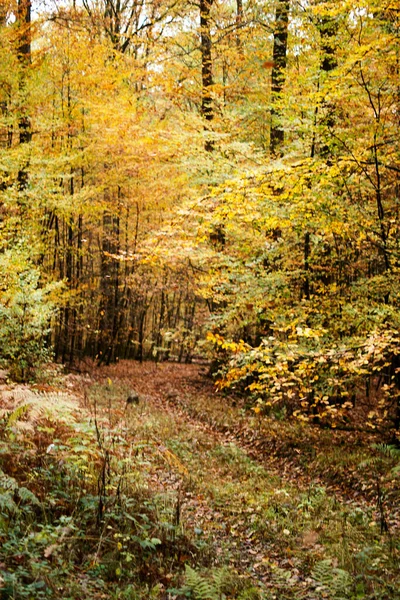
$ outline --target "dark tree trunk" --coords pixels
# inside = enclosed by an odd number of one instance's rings
[[[306,231],[304,239],[304,285],[303,289],[304,293],[304,297],[308,300],[310,299],[310,275],[309,270],[310,272],[309,259],[311,250],[310,245],[310,233]]]
[[[321,70],[325,72],[329,72],[333,70],[337,67],[337,62],[335,45],[335,41],[338,29],[337,23],[332,17],[323,17],[319,27],[321,38],[321,48],[322,52],[321,63]]]
[[[17,48],[19,62],[29,65],[31,61],[31,0],[18,0],[18,50]]]
[[[318,25],[321,38],[321,57],[320,68],[321,72],[328,73],[337,67],[337,61],[335,51],[335,41],[338,27],[336,21],[332,18],[328,16],[323,16]],[[306,232],[304,238],[304,285],[303,290],[305,298],[309,300],[311,295],[310,272],[310,268],[309,259],[311,250],[310,243],[310,233]],[[322,105],[326,115],[322,122],[330,130],[334,125],[334,105],[324,102]],[[317,152],[317,132],[319,109],[318,103],[314,112],[313,135],[311,147],[311,158],[314,158]],[[328,157],[330,153],[330,147],[326,142],[321,145],[319,152],[320,156],[325,157],[329,163]],[[318,80],[318,92],[320,88],[320,80]]]
[[[17,51],[18,59],[22,67],[21,71],[20,88],[22,99],[25,95],[25,70],[29,65],[31,61],[31,4],[30,0],[19,0],[17,16],[18,20],[18,46]],[[32,136],[30,119],[23,101],[20,110],[20,115],[18,124],[19,132],[19,140],[20,144],[25,144],[30,142]],[[27,165],[23,165],[18,172],[18,185],[21,192],[27,187],[28,181]]]
[[[214,0],[200,0],[200,20],[201,42],[202,76],[202,100],[201,109],[202,115],[206,122],[205,128],[206,132],[210,130],[209,124],[214,118],[212,95],[213,78],[212,71],[212,47],[210,27],[210,11]],[[208,152],[213,150],[213,140],[207,139],[205,143],[205,148]]]
[[[319,28],[321,39],[321,61],[320,68],[323,73],[328,73],[334,70],[337,66],[336,49],[335,42],[338,29],[337,23],[332,17],[324,16],[319,23]],[[325,115],[321,123],[326,126],[328,130],[333,128],[335,124],[335,108],[333,104],[325,101],[323,105]],[[330,148],[328,143],[321,144],[320,155],[327,158],[330,154]]]
[[[113,358],[114,352],[114,347],[118,333],[117,328],[118,321],[117,317],[120,301],[119,302],[120,266],[119,262],[115,257],[119,255],[120,249],[120,217],[106,212],[103,216],[102,247],[101,272],[101,300],[100,321],[99,362],[100,365],[105,361],[108,365]]]
[[[271,119],[270,142],[270,150],[273,155],[282,154],[282,149],[284,142],[284,130],[281,123],[281,112],[279,105],[281,95],[285,82],[285,72],[287,64],[287,48],[289,15],[289,0],[279,0],[276,9],[274,33],[273,54],[273,64],[271,78]]]
[[[242,26],[243,22],[243,0],[237,0],[236,21],[236,42],[238,50],[241,50],[241,45],[240,30]]]

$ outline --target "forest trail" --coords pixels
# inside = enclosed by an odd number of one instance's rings
[[[340,454],[340,448],[349,438],[347,433],[335,432],[337,447],[334,465],[323,460],[328,443],[334,450],[335,438],[332,431],[325,441],[323,432],[314,432],[309,428],[270,421],[262,423],[257,415],[252,416],[238,402],[215,393],[212,383],[205,375],[205,369],[195,365],[121,363],[95,371],[85,393],[85,401],[110,423],[124,422],[132,443],[142,445],[139,455],[138,468],[146,471],[147,484],[153,493],[161,494],[170,508],[172,524],[195,543],[197,557],[189,550],[177,549],[178,563],[194,562],[205,565],[211,570],[223,565],[235,574],[236,582],[250,582],[270,598],[327,598],[326,586],[337,569],[342,579],[343,594],[351,575],[337,567],[350,562],[355,565],[355,557],[360,551],[361,530],[372,538],[379,538],[380,518],[369,473],[357,473],[354,465]],[[126,398],[131,388],[141,397],[138,404],[126,405]],[[390,532],[398,527],[398,512],[391,511]],[[172,574],[166,573],[163,584],[166,590]],[[341,452],[348,455],[349,448],[344,447]],[[356,477],[358,485],[351,485]]]
[[[216,565],[224,563],[237,574],[238,578],[250,578],[257,586],[277,588],[280,581],[289,591],[291,587],[307,593],[306,597],[312,598],[310,587],[314,580],[301,574],[291,547],[300,543],[303,548],[314,546],[312,550],[318,558],[320,553],[319,534],[311,529],[299,537],[292,531],[290,514],[291,502],[300,503],[314,491],[296,484],[288,491],[288,478],[280,476],[278,466],[272,461],[251,458],[241,446],[234,431],[225,423],[225,432],[213,421],[210,413],[194,414],[194,405],[211,404],[226,417],[230,409],[228,403],[215,393],[211,383],[197,366],[185,366],[165,363],[157,365],[151,363],[140,365],[134,364],[127,365],[128,373],[124,373],[120,366],[105,368],[97,372],[97,377],[106,377],[117,390],[123,391],[119,409],[123,411],[129,427],[138,439],[150,440],[159,448],[164,460],[153,466],[150,477],[152,488],[174,499],[177,514],[176,518],[182,528],[204,545],[205,559]],[[139,404],[124,407],[124,398],[129,387],[139,393]],[[271,581],[271,569],[277,572],[277,580]],[[188,554],[180,560],[189,559]]]
[[[108,367],[90,368],[86,374],[54,375],[50,382],[28,386],[13,384],[4,376],[1,385],[2,404],[0,498],[7,531],[0,539],[0,589],[4,598],[39,598],[105,600],[289,600],[388,599],[400,597],[398,584],[400,511],[397,456],[387,456],[372,448],[372,435],[325,430],[283,417],[278,410],[264,418],[244,405],[246,400],[217,394],[203,366],[125,362]],[[140,401],[127,404],[129,394]]]
[[[245,400],[217,393],[212,378],[207,375],[208,367],[170,363],[140,363],[128,361],[99,369],[93,375],[93,380],[114,382],[124,407],[125,396],[130,389],[136,390],[141,399],[139,414],[145,414],[147,409],[167,415],[173,420],[202,431],[217,443],[227,446],[233,444],[259,465],[267,470],[270,475],[279,477],[284,483],[295,484],[302,492],[312,486],[324,486],[341,502],[370,501],[373,494],[368,483],[369,474],[355,473],[350,460],[343,464],[340,448],[346,456],[349,450],[361,454],[377,440],[379,436],[351,431],[326,430],[296,421],[288,422],[283,414],[269,420],[247,408]],[[339,452],[333,465],[331,455],[326,463],[323,457],[333,451]]]

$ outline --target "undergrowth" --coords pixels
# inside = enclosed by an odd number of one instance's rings
[[[115,592],[116,597],[149,598],[154,585],[158,591],[164,574],[172,570],[181,571],[181,555],[196,556],[196,546],[185,537],[176,518],[176,495],[152,491],[147,486],[144,475],[150,456],[158,454],[149,441],[136,439],[129,431],[123,419],[111,425],[97,409],[90,414],[72,409],[64,395],[37,394],[4,416],[0,430],[0,599],[41,598],[81,599],[84,591],[86,598],[107,597]]]
[[[272,425],[270,434],[278,438],[278,428],[289,449],[305,461],[293,462],[289,452],[280,459],[286,475],[270,468],[265,456],[257,460],[242,449],[235,439],[212,431],[209,426],[172,408],[150,395],[140,393],[140,402],[134,406],[126,405],[129,384],[105,377],[95,382],[80,380],[82,403],[65,393],[24,393],[10,410],[4,412],[0,427],[0,599],[74,599],[181,600],[295,600],[388,600],[400,597],[397,578],[400,551],[396,488],[399,460],[397,449],[384,445],[352,447],[345,443],[329,448],[322,433],[318,444],[313,430],[309,429],[313,452],[307,450],[303,425],[296,445],[294,428],[284,422]],[[343,494],[341,488],[308,478],[307,460],[333,472],[349,473],[362,482],[353,494]],[[235,413],[227,411],[223,418],[227,431]],[[194,405],[198,396],[194,393],[184,399]],[[203,397],[202,410],[208,408]],[[359,492],[365,484],[365,496]]]

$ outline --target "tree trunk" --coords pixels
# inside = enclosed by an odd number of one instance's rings
[[[310,272],[309,259],[311,250],[310,243],[310,233],[306,231],[304,239],[304,281],[303,288],[304,296],[308,301],[310,298],[310,275],[309,270]]]
[[[99,364],[103,364],[104,360],[107,364],[112,360],[115,342],[117,336],[116,325],[117,323],[116,316],[119,306],[119,262],[114,258],[119,254],[120,248],[120,220],[119,216],[113,215],[106,211],[103,216],[102,245],[101,272],[101,303],[100,318]]]
[[[321,39],[321,63],[320,68],[323,73],[329,73],[337,67],[337,63],[335,42],[338,28],[337,22],[331,16],[325,16],[320,20],[319,28]],[[335,108],[332,103],[324,102],[323,106],[325,114],[322,123],[326,126],[328,130],[333,128],[335,123]],[[331,153],[330,148],[328,143],[323,143],[320,149],[320,156],[327,157]]]
[[[22,100],[22,105],[20,108],[20,115],[18,124],[19,132],[19,140],[20,144],[25,144],[30,142],[32,137],[31,130],[31,125],[25,104],[25,70],[31,62],[31,4],[30,0],[19,0],[17,16],[18,22],[18,43],[17,54],[21,67],[20,89]],[[20,191],[23,191],[27,186],[28,180],[27,165],[23,165],[19,170],[17,178]]]
[[[273,49],[273,64],[271,76],[271,119],[270,142],[270,150],[273,155],[281,155],[284,142],[284,130],[281,123],[281,111],[279,106],[281,95],[285,82],[285,73],[287,62],[287,48],[289,15],[289,0],[279,0],[276,8]]]
[[[205,132],[210,130],[209,124],[214,118],[212,95],[213,78],[212,71],[212,47],[210,27],[210,11],[214,0],[200,0],[200,20],[201,42],[202,78],[202,96],[201,113],[206,122],[205,127]],[[205,144],[205,151],[213,151],[214,144],[211,139],[206,139]]]
[[[240,30],[242,26],[243,22],[243,0],[237,0],[236,21],[236,44],[239,51],[241,50],[241,45]]]
[[[17,52],[19,61],[25,65],[30,64],[31,60],[31,0],[18,0],[18,10],[17,14],[18,20],[18,47]]]

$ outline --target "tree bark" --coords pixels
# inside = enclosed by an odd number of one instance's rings
[[[22,98],[21,112],[18,123],[19,135],[19,140],[20,144],[25,144],[30,142],[32,137],[30,119],[25,105],[24,107],[25,85],[25,69],[31,64],[31,4],[30,0],[18,0],[17,21],[18,19],[18,41],[17,54],[21,67],[20,91]],[[28,179],[28,174],[25,164],[18,172],[18,186],[21,192],[27,187]]]
[[[18,46],[17,50],[19,61],[25,65],[30,64],[31,60],[31,0],[18,0],[18,10],[17,14],[18,22]]]
[[[239,51],[241,50],[241,46],[240,29],[242,27],[243,21],[243,0],[237,0],[236,21],[236,44]]]
[[[214,116],[212,97],[213,76],[212,71],[212,45],[210,27],[210,11],[214,0],[200,0],[200,21],[201,43],[202,79],[202,94],[201,113],[206,122],[205,127],[205,132],[210,130],[209,124],[213,120]],[[205,151],[212,151],[214,146],[211,139],[205,139]]]
[[[284,130],[281,123],[281,112],[279,105],[281,95],[285,82],[285,72],[287,64],[287,48],[289,17],[289,0],[279,0],[276,8],[274,34],[273,51],[273,64],[271,76],[271,118],[270,141],[270,150],[273,155],[282,155],[284,140]]]
[[[325,16],[320,20],[319,28],[321,39],[321,63],[320,68],[323,73],[328,73],[334,70],[337,66],[336,50],[335,43],[338,27],[337,23],[331,16]],[[332,103],[324,102],[323,105],[325,116],[322,122],[328,129],[328,130],[333,128],[335,124],[335,108]],[[330,153],[330,149],[327,142],[320,147],[320,156],[327,157]]]

